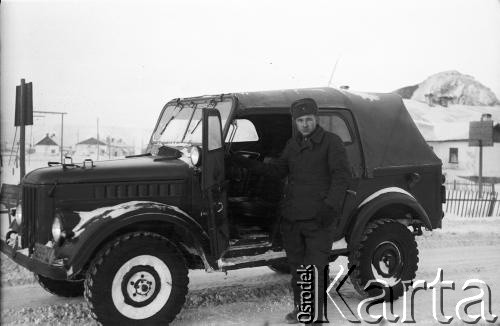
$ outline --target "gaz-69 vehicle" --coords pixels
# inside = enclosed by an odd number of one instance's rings
[[[231,153],[267,162],[277,157],[295,131],[290,112],[290,103],[301,98],[314,98],[318,103],[320,125],[340,136],[345,145],[353,177],[343,200],[342,216],[337,219],[336,240],[345,238],[348,248],[331,250],[331,261],[342,255],[348,256],[352,268],[351,279],[357,291],[364,293],[367,282],[374,279],[385,280],[396,298],[402,294],[404,282],[415,278],[419,253],[414,237],[422,234],[422,228],[430,230],[441,227],[444,192],[441,163],[421,136],[399,96],[391,94],[358,93],[330,88],[303,89],[225,94],[171,100],[165,105],[150,140],[147,153],[119,160],[97,161],[86,160],[81,164],[65,163],[32,171],[22,179],[20,203],[0,249],[12,259],[35,273],[41,285],[51,293],[70,297],[84,294],[94,318],[104,324],[150,324],[171,322],[182,308],[188,288],[188,269],[219,271],[266,265],[279,272],[287,272],[286,257],[280,241],[278,205],[287,181],[261,177],[230,162]]]

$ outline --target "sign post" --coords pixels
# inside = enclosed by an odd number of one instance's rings
[[[26,171],[25,162],[25,125],[33,125],[33,104],[32,87],[32,83],[25,83],[25,79],[21,79],[21,85],[16,86],[15,120],[14,124],[16,127],[20,126],[20,180],[24,177]]]
[[[490,114],[483,114],[481,121],[471,121],[469,127],[469,146],[479,147],[479,178],[478,182],[479,188],[479,197],[482,198],[482,192],[483,184],[482,180],[483,166],[483,146],[493,146],[493,122]]]

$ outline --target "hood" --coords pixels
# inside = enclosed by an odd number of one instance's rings
[[[136,181],[184,179],[188,177],[189,173],[189,165],[179,159],[163,160],[154,161],[155,157],[135,157],[125,159],[105,161],[95,161],[93,167],[68,167],[64,168],[60,166],[41,168],[28,173],[23,180],[24,183],[33,184],[53,184],[56,182],[60,184],[117,182]]]

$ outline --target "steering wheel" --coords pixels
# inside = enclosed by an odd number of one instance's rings
[[[233,181],[237,183],[241,183],[241,188],[245,189],[248,185],[249,180],[250,176],[250,171],[242,167],[237,166],[233,166],[230,170],[230,177]],[[239,151],[230,152],[231,155],[236,155],[244,157],[250,159],[257,160],[261,155],[260,153],[252,151],[242,150],[237,150]]]
[[[239,150],[233,153],[239,155],[240,155],[246,158],[257,160],[261,155],[260,153],[252,151],[243,150]]]

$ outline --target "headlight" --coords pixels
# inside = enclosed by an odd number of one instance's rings
[[[55,242],[59,242],[60,241],[63,230],[62,229],[62,222],[59,216],[56,216],[54,219],[52,226],[52,235]]]
[[[15,216],[16,224],[20,226],[22,222],[22,206],[20,203],[16,208]]]
[[[194,146],[191,149],[190,155],[191,161],[193,165],[198,167],[201,163],[201,152],[199,148],[200,147]]]

